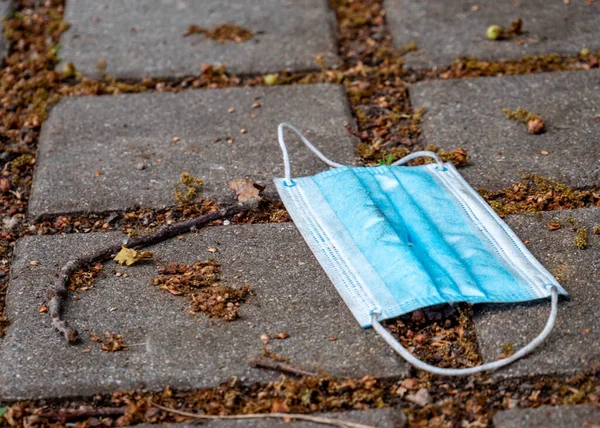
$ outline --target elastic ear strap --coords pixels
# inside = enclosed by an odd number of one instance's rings
[[[527,345],[511,356],[507,358],[478,366],[470,368],[458,369],[448,369],[436,367],[423,362],[415,357],[398,342],[377,320],[378,314],[372,313],[372,325],[376,332],[399,354],[412,365],[422,370],[430,372],[437,375],[454,376],[460,376],[469,375],[481,372],[494,370],[507,365],[526,355],[542,343],[550,333],[555,324],[557,315],[558,289],[554,285],[551,289],[551,312],[545,327],[541,333]]]
[[[296,133],[300,137],[302,141],[320,160],[333,167],[341,167],[342,165],[332,161],[322,154],[300,131],[295,127],[287,123],[281,123],[278,127],[278,139],[283,155],[283,159],[285,175],[285,179],[288,183],[292,183],[291,174],[291,169],[289,156],[284,139],[284,130],[286,128]]]
[[[440,168],[443,169],[444,167],[443,161],[433,152],[429,151],[417,151],[406,156],[392,163],[391,166],[396,166],[404,164],[414,159],[421,157],[428,157],[434,159]]]

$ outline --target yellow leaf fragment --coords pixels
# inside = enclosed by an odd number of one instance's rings
[[[121,249],[114,259],[118,264],[130,266],[137,262],[149,259],[153,257],[152,252],[148,251],[141,251],[125,247],[123,244]]]

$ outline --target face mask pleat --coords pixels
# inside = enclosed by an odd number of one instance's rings
[[[446,301],[453,302],[458,301],[466,295],[478,298],[485,298],[485,294],[474,277],[468,264],[463,262],[454,248],[445,241],[444,236],[428,209],[430,204],[422,204],[422,199],[430,199],[435,202],[436,213],[437,217],[450,211],[452,202],[437,195],[423,194],[423,189],[430,184],[431,178],[428,174],[402,173],[409,168],[384,168],[365,170],[369,174],[360,174],[363,183],[373,189],[371,193],[381,207],[384,204],[390,207],[401,207],[398,212],[389,217],[389,221],[393,224],[401,222],[408,232],[412,246],[412,251],[426,268],[429,275],[440,293]],[[446,215],[444,221],[453,224],[455,230],[465,230],[465,225],[462,219]],[[382,199],[381,186],[390,189]],[[385,208],[392,214],[393,209]],[[413,186],[421,191],[413,191]],[[397,173],[393,171],[400,169]]]
[[[423,167],[403,168],[397,167],[343,169],[316,175],[313,179],[330,207],[358,245],[359,249],[380,276],[404,311],[441,302],[469,301],[474,302],[493,300],[497,292],[506,293],[507,289],[518,291],[524,289],[516,277],[494,256],[492,248],[485,245],[485,239],[477,228],[461,211],[460,206],[433,176],[446,172]],[[417,283],[426,287],[426,293],[413,292],[406,284]]]
[[[382,279],[396,300],[409,312],[409,306],[402,305],[402,302],[421,302],[424,295],[429,296],[426,304],[433,304],[445,301],[419,259],[415,255],[405,236],[397,234],[389,221],[355,174],[355,169],[338,169],[335,174],[317,174],[313,179],[326,201],[352,238],[358,248]],[[408,288],[402,285],[420,283],[420,289]]]
[[[418,241],[415,245],[432,259],[441,267],[441,272],[451,278],[455,288],[448,290],[448,301],[455,301],[466,297],[472,302],[485,301],[495,294],[495,288],[521,288],[513,276],[493,253],[493,249],[484,242],[480,232],[467,217],[452,196],[437,181],[436,177],[448,171],[438,171],[429,167],[416,167],[414,168],[390,168],[390,173],[401,183],[408,198],[401,203],[404,219]]]

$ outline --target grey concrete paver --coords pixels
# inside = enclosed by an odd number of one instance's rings
[[[539,0],[486,2],[470,0],[453,1],[385,0],[386,16],[395,44],[400,47],[415,41],[419,51],[410,53],[406,57],[407,66],[415,68],[427,68],[450,65],[458,57],[471,57],[487,60],[512,59],[533,54],[554,53],[576,55],[583,49],[600,50],[600,30],[597,24],[600,13],[600,4],[582,1],[572,1],[568,2]],[[523,22],[523,35],[503,40],[488,40],[486,34],[487,28],[493,24],[508,28],[512,22],[520,18]]]
[[[559,300],[558,317],[554,329],[544,343],[527,356],[493,374],[497,378],[558,374],[567,375],[600,368],[600,327],[598,323],[598,308],[600,304],[600,235],[592,233],[594,226],[600,226],[600,207],[576,210],[547,212],[540,217],[523,215],[506,217],[507,223],[527,244],[539,261],[549,269],[570,294],[568,298]],[[549,298],[542,301],[516,304],[475,305],[474,321],[482,355],[485,361],[495,360],[500,355],[504,344],[512,344],[516,351],[543,330],[550,311]],[[588,227],[589,247],[581,250],[574,244],[575,229]],[[550,231],[546,225],[550,222],[561,222],[560,230]]]
[[[538,408],[520,409],[513,409],[497,413],[493,418],[495,428],[522,428],[535,427],[558,428],[588,428],[597,426],[600,420],[600,409],[592,405],[571,405],[554,407],[546,406],[542,406]]]
[[[13,8],[12,0],[0,0],[0,19],[9,16]],[[0,37],[0,64],[4,57],[8,54],[9,48],[9,43],[4,37]],[[3,29],[3,25],[0,25],[0,29],[4,30]]]
[[[159,260],[185,263],[212,258],[220,262],[225,283],[232,286],[250,284],[256,293],[241,309],[241,319],[228,323],[208,319],[200,313],[197,317],[189,316],[185,299],[168,293],[150,285],[150,279],[156,275],[156,266],[152,263],[137,265],[128,269],[109,262],[104,268],[105,277],[99,277],[94,288],[81,293],[67,307],[66,316],[81,333],[83,345],[69,347],[50,325],[48,315],[37,312],[44,299],[44,293],[63,263],[74,255],[93,250],[123,237],[121,233],[28,237],[18,242],[7,295],[6,314],[11,324],[0,346],[0,398],[29,398],[83,396],[135,388],[161,389],[168,385],[179,389],[212,387],[235,376],[239,381],[264,382],[278,378],[278,373],[249,367],[248,360],[260,355],[263,346],[289,359],[294,366],[310,370],[321,369],[335,376],[361,377],[368,374],[383,377],[404,376],[409,368],[372,330],[361,329],[307,247],[293,224],[276,224],[212,227],[185,236],[185,241],[171,240],[150,248]],[[89,338],[90,331],[101,334],[106,331],[124,334],[130,350],[113,353],[102,352]],[[289,338],[264,345],[260,335],[288,332]],[[115,276],[114,270],[129,273],[127,278]],[[39,266],[32,266],[29,261],[39,261]],[[91,347],[93,352],[85,353],[85,347]],[[217,253],[208,252],[213,247],[218,249]]]
[[[239,74],[277,72],[286,69],[293,71],[319,70],[315,57],[321,54],[328,65],[338,64],[334,17],[326,0],[304,0],[297,2],[282,0],[255,0],[242,2],[235,0],[150,0],[138,1],[116,0],[109,1],[79,0],[66,3],[65,19],[72,27],[62,36],[60,57],[65,62],[72,62],[85,76],[98,77],[98,61],[105,61],[107,73],[117,78],[134,79],[145,77],[178,78],[191,75],[199,75],[201,64],[226,65],[227,70]],[[192,24],[208,30],[222,24],[234,24],[252,31],[254,35],[251,39],[241,43],[219,43],[201,34],[183,35]]]
[[[248,178],[267,187],[267,195],[278,197],[271,178],[283,175],[282,155],[277,140],[277,126],[281,121],[294,124],[332,159],[342,163],[354,162],[356,140],[345,128],[344,124],[353,122],[342,85],[317,84],[311,85],[204,90],[190,90],[178,93],[150,93],[104,97],[76,97],[63,99],[51,112],[43,126],[29,210],[30,215],[121,210],[138,206],[155,208],[174,204],[174,186],[184,171],[204,180],[203,197],[227,202],[234,197],[227,183],[233,179]],[[289,132],[286,137],[294,175],[312,174],[328,168]],[[257,102],[261,108],[251,108]]]
[[[373,409],[319,414],[321,413],[312,414],[311,416],[323,417],[327,418],[338,419],[380,428],[402,428],[406,426],[406,416],[402,410],[395,408],[383,408],[381,409]],[[251,428],[283,428],[287,427],[300,428],[318,428],[324,425],[305,421],[300,421],[286,422],[282,420],[274,419],[246,419],[248,420],[230,421],[210,421],[204,422],[203,426],[210,428],[240,428],[244,427]],[[154,425],[148,424],[138,425],[134,428],[151,428],[155,427],[164,428],[170,427],[175,428],[185,428],[198,426],[192,423],[183,423],[179,424],[170,424]]]
[[[600,70],[582,72],[546,73],[532,75],[423,82],[410,87],[411,101],[415,107],[427,108],[422,125],[424,142],[445,149],[464,147],[471,156],[471,163],[460,171],[471,185],[491,190],[504,187],[519,179],[522,172],[552,177],[573,186],[600,186],[600,159],[597,148],[600,143]],[[546,131],[539,135],[528,134],[526,124],[506,118],[502,109],[507,108],[514,111],[519,107],[538,114],[546,123]]]

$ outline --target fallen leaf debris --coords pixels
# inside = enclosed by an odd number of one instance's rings
[[[97,263],[92,266],[80,269],[73,273],[69,278],[69,290],[73,292],[79,291],[83,291],[87,290],[93,286],[96,278],[102,273],[103,269],[103,265],[101,263]]]
[[[481,195],[500,216],[512,214],[532,214],[549,211],[590,207],[600,207],[600,189],[596,188],[582,189],[574,189],[560,182],[534,174],[524,174],[519,181],[508,187],[497,191],[487,191],[479,189]]]
[[[477,345],[475,330],[471,320],[471,307],[465,303],[455,307],[444,305],[418,310],[394,320],[385,322],[390,331],[396,335],[403,346],[420,359],[430,364],[444,368],[472,367],[482,363]]]
[[[243,203],[255,198],[258,198],[261,191],[264,190],[264,187],[258,185],[252,181],[244,178],[230,181],[228,185],[231,190],[235,192],[238,201]]]
[[[224,23],[208,29],[206,29],[194,24],[190,25],[182,37],[187,37],[194,34],[202,34],[206,37],[220,43],[225,43],[230,42],[241,43],[250,40],[254,35],[253,31],[237,25],[229,23]]]
[[[127,346],[124,341],[122,335],[112,332],[106,331],[102,337],[98,336],[96,333],[91,333],[89,337],[92,342],[96,343],[101,344],[101,350],[105,352],[113,352],[124,351],[128,350]]]
[[[250,286],[232,287],[221,284],[219,263],[213,260],[200,261],[192,264],[170,263],[166,265],[159,265],[158,271],[159,275],[151,280],[151,284],[176,296],[186,296],[191,304],[191,315],[202,312],[213,318],[220,318],[226,321],[233,321],[239,317],[240,305],[246,302],[252,291]]]

